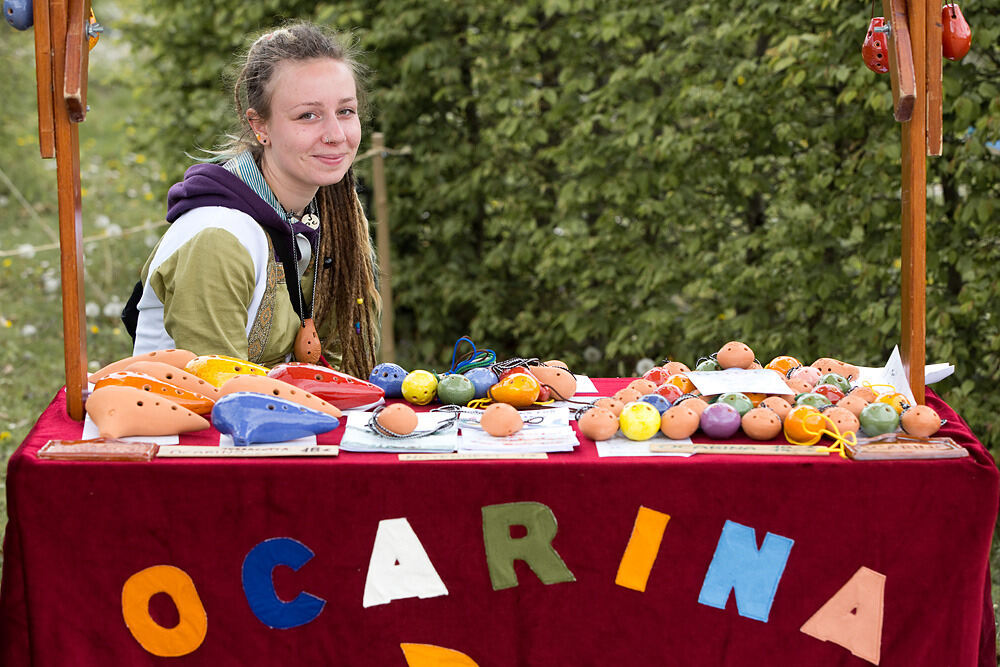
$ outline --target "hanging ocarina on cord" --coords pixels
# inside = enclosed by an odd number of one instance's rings
[[[312,317],[304,320],[296,336],[294,344],[294,356],[297,361],[314,364],[319,361],[321,354],[321,344]]]
[[[971,29],[957,4],[952,3],[942,6],[942,56],[953,61],[957,61],[965,56],[971,47]]]
[[[888,54],[886,33],[875,30],[885,28],[885,17],[873,17],[870,22],[862,48],[862,56],[867,67],[877,73],[885,73],[889,72],[888,61]]]

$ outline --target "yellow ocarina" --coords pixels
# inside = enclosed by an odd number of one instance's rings
[[[186,364],[185,369],[216,387],[221,387],[228,380],[239,375],[249,374],[258,375],[267,375],[269,369],[265,367],[240,359],[223,355],[202,355],[194,358]]]

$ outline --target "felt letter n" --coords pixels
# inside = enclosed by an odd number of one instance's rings
[[[725,524],[700,592],[698,603],[725,610],[730,591],[734,591],[738,612],[742,616],[766,622],[791,549],[794,543],[791,539],[768,532],[758,552],[754,528],[727,520]]]
[[[485,552],[493,590],[500,590],[517,586],[518,582],[514,566],[514,560],[523,560],[545,585],[575,581],[575,578],[551,544],[557,532],[557,521],[550,508],[543,504],[535,502],[515,502],[482,507]],[[510,530],[514,526],[522,526],[527,533],[520,537],[513,537]]]

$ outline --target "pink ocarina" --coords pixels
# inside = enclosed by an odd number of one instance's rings
[[[243,375],[234,377],[223,384],[219,391],[222,396],[240,392],[249,392],[278,397],[327,414],[339,419],[343,416],[341,411],[335,406],[307,391],[283,381],[269,377],[254,375]]]
[[[196,356],[193,352],[179,349],[166,349],[132,356],[112,363],[97,371],[89,376],[89,381],[94,383],[111,373],[123,370],[136,361],[159,361],[183,369],[187,363]]]

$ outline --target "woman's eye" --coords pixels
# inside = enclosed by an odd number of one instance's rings
[[[350,116],[353,115],[357,113],[355,109],[351,108],[346,108],[339,111],[340,115],[346,116]]]
[[[299,116],[299,119],[309,120],[319,117],[313,112],[305,112]]]

